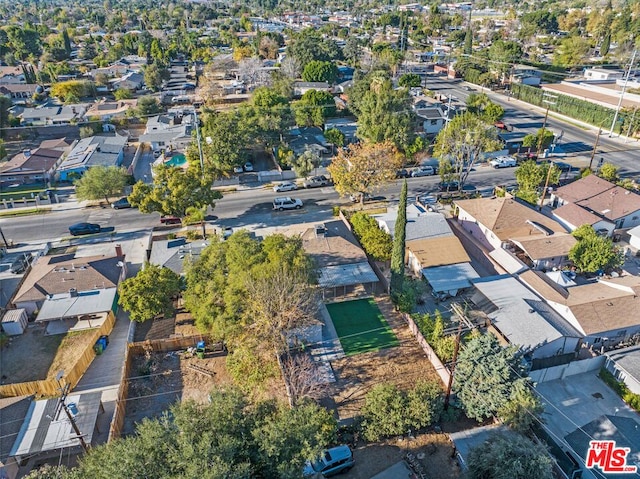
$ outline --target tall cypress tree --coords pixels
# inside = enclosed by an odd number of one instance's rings
[[[406,216],[408,187],[406,179],[404,180],[401,191],[398,209],[397,219],[395,225],[391,263],[391,282],[390,286],[392,298],[395,300],[401,292],[403,287],[405,266],[404,261],[405,253],[406,231],[407,218]]]

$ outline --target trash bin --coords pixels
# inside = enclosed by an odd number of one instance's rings
[[[200,359],[204,359],[205,353],[205,341],[199,341],[196,346],[196,357]]]
[[[94,350],[96,354],[97,355],[101,355],[103,352],[103,348],[101,343],[97,342],[96,343],[94,346]]]

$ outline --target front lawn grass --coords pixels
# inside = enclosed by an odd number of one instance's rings
[[[393,347],[400,343],[373,299],[363,299],[359,300],[334,303],[326,305],[329,312],[344,351],[347,356]]]

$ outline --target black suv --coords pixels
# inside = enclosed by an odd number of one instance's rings
[[[69,227],[69,231],[72,236],[76,236],[83,235],[98,233],[102,230],[99,224],[85,223],[77,223]]]

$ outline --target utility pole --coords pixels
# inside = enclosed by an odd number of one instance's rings
[[[557,96],[546,93],[544,93],[542,102],[547,104],[546,109],[542,127],[539,133],[538,143],[537,148],[537,153],[539,157],[541,155],[542,145],[549,112],[550,106],[555,105],[555,101],[553,101],[557,99]]]
[[[597,134],[594,145],[591,155],[589,165],[589,169],[592,170],[592,165],[596,152],[598,146],[599,140],[602,130],[602,128],[600,127]]]
[[[57,411],[56,415],[53,417],[57,418],[61,408],[65,412],[72,427],[76,435],[79,440],[81,445],[85,452],[88,452],[88,446],[85,441],[83,435],[79,429],[76,422],[74,417],[68,407],[66,403],[66,399],[70,388],[70,384],[66,383],[61,389],[61,395],[58,402]],[[57,375],[60,377],[60,374]]]
[[[615,127],[622,104],[623,99],[633,65],[634,64],[637,51],[638,50],[634,49],[624,80],[620,96],[618,103],[611,126],[610,131],[608,136],[611,138],[613,136]]]

